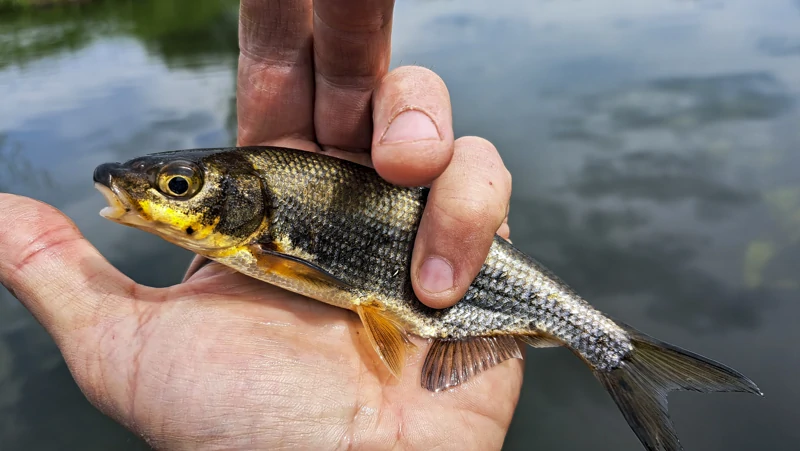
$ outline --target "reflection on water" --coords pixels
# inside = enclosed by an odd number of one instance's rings
[[[2,135],[0,135],[0,192],[12,192],[15,185],[25,184],[36,187],[40,189],[53,189],[55,185],[52,178],[46,169],[34,168],[30,161],[26,157],[20,143],[16,142],[12,142]]]
[[[733,185],[727,185],[713,178],[716,170],[724,160],[710,155],[697,152],[693,155],[682,155],[670,154],[657,150],[653,151],[641,150],[616,158],[587,157],[587,161],[575,183],[574,189],[582,196],[590,198],[613,196],[620,198],[647,199],[664,203],[694,198],[702,212],[712,208],[730,206],[735,207],[743,203],[754,201],[755,196],[744,188]]]
[[[11,65],[24,67],[37,60],[49,57],[61,57],[80,50],[95,42],[116,37],[133,37],[146,45],[150,51],[171,66],[200,68],[207,64],[218,64],[220,60],[234,58],[238,45],[236,32],[238,0],[178,0],[162,1],[98,0],[85,2],[79,6],[56,6],[45,8],[13,8],[6,6],[0,15],[0,68]]]
[[[796,56],[800,55],[800,35],[796,36],[767,36],[759,39],[757,46],[763,52],[768,55],[777,57]]]
[[[661,324],[669,323],[690,333],[717,333],[730,329],[752,330],[759,325],[761,314],[775,302],[775,295],[756,287],[749,289],[735,287],[707,272],[693,261],[706,249],[701,237],[672,232],[654,232],[646,214],[635,209],[616,211],[597,208],[590,209],[579,216],[554,202],[540,200],[515,206],[517,222],[529,225],[523,230],[514,230],[515,242],[521,239],[545,259],[557,274],[569,274],[570,283],[577,287],[590,287],[591,298],[609,299],[604,308],[610,311],[616,302],[624,309],[633,307],[630,302],[637,302],[635,308],[652,317]],[[558,247],[549,252],[547,243],[559,243]],[[549,217],[549,221],[538,221],[538,217]]]
[[[796,65],[800,9],[798,0],[778,0],[765,9],[750,0],[643,2],[636,0],[565,2],[511,0],[507,2],[417,0],[397,3],[392,65],[418,63],[441,73],[452,94],[456,134],[479,134],[495,142],[515,178],[510,221],[515,244],[547,264],[599,308],[644,331],[731,364],[757,381],[768,397],[674,395],[669,405],[686,449],[723,450],[754,449],[789,450],[800,438],[794,419],[800,397],[795,389],[797,328],[800,256],[800,123],[800,66]],[[160,287],[177,282],[192,255],[146,233],[109,224],[96,215],[103,202],[90,183],[95,165],[164,149],[229,145],[235,140],[236,0],[95,0],[77,6],[28,9],[0,4],[0,153],[0,190],[32,196],[53,204],[69,215],[112,263],[139,282]],[[52,340],[8,292],[0,291],[0,445],[12,449],[147,449],[143,444],[92,408],[76,388]],[[580,362],[563,349],[528,351],[526,385],[504,448],[639,450],[640,446],[610,399]]]

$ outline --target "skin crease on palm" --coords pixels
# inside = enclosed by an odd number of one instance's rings
[[[161,290],[137,284],[116,270],[86,241],[72,222],[53,207],[18,196],[0,193],[0,222],[11,226],[0,230],[0,280],[35,316],[55,339],[78,385],[94,405],[160,449],[500,449],[517,402],[522,379],[522,362],[506,361],[453,390],[435,394],[420,387],[420,371],[428,344],[417,337],[400,382],[392,377],[374,353],[356,314],[274,288],[217,264],[194,264],[185,282]],[[393,1],[318,0],[270,1],[242,0],[238,102],[239,145],[272,144],[326,152],[372,165],[386,180],[403,185],[431,185],[431,193],[413,255],[411,280],[420,299],[434,308],[451,305],[459,299],[484,260],[495,230],[507,237],[506,213],[510,194],[510,177],[493,145],[479,138],[453,138],[449,97],[443,81],[429,70],[408,66],[388,72]],[[420,266],[437,254],[455,274],[455,286],[437,294],[420,286]]]

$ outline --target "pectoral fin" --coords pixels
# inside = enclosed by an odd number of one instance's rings
[[[400,325],[384,314],[379,306],[371,304],[357,306],[357,312],[366,330],[367,335],[376,352],[392,374],[400,380],[408,349],[415,347],[408,339],[406,332]]]
[[[423,387],[430,391],[436,392],[462,384],[477,374],[509,359],[515,358],[522,359],[522,354],[513,336],[493,336],[491,337],[473,337],[461,340],[454,340],[438,339],[433,342],[423,365],[421,382]]]
[[[299,279],[309,283],[326,287],[334,286],[344,290],[351,289],[350,285],[313,263],[301,258],[271,250],[265,246],[259,244],[252,247],[253,254],[256,255],[259,266],[264,270],[271,273],[276,273],[289,278]]]

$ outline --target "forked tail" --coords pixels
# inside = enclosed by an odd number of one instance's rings
[[[683,390],[705,392],[745,392],[763,395],[757,386],[748,378],[736,371],[721,364],[643,334],[627,326],[621,325],[629,333],[634,350],[612,371],[595,371],[595,376],[604,384],[631,427],[649,451],[678,451],[683,449],[679,441],[668,413],[667,393],[674,390]]]

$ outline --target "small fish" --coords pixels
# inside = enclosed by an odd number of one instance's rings
[[[643,334],[599,312],[541,264],[496,235],[484,265],[462,299],[452,307],[440,310],[428,308],[415,297],[410,278],[411,253],[428,192],[427,188],[405,188],[388,184],[370,168],[321,154],[274,147],[243,147],[239,148],[181,150],[147,155],[127,162],[98,165],[94,173],[95,185],[110,204],[100,212],[104,218],[146,231],[249,276],[358,314],[375,351],[391,373],[400,379],[407,352],[412,348],[408,333],[432,340],[422,369],[421,386],[434,392],[452,388],[508,359],[522,358],[516,339],[536,348],[564,346],[584,361],[608,391],[647,450],[671,451],[682,449],[667,411],[667,393],[674,390],[747,392],[762,395],[758,387],[745,376],[728,367]]]

